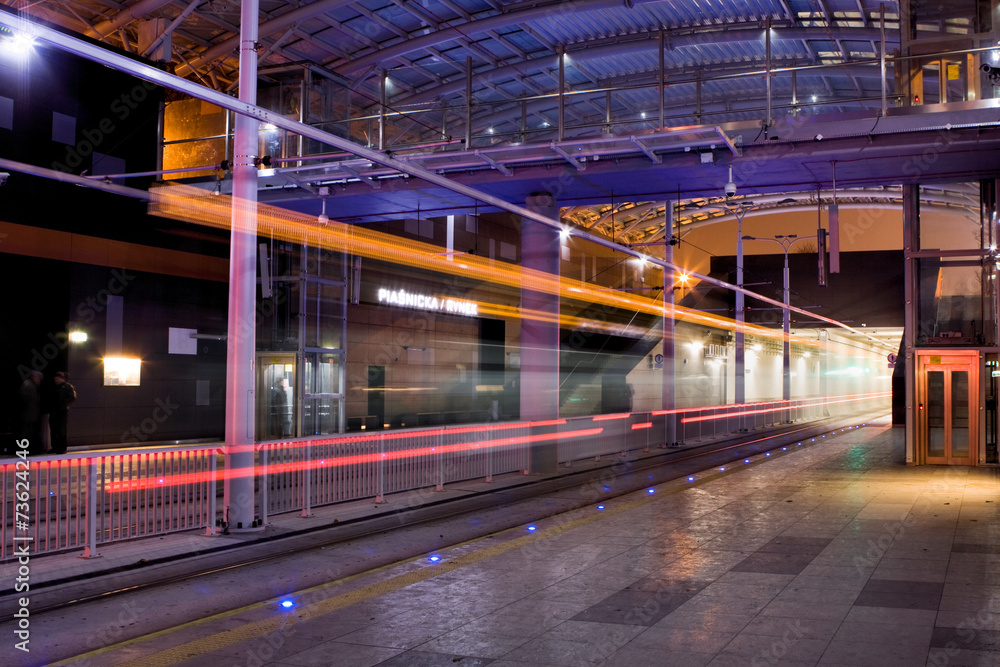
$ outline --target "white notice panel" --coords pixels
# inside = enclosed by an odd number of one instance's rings
[[[194,329],[179,328],[169,327],[169,341],[168,352],[171,354],[180,354],[193,355],[197,354],[197,339],[192,338],[192,334],[196,334],[198,330]]]

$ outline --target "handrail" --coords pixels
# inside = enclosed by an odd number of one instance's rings
[[[634,451],[648,451],[652,442],[664,448],[668,420],[676,420],[679,442],[693,442],[745,429],[762,428],[791,420],[824,419],[832,409],[847,414],[861,403],[867,409],[873,399],[888,401],[889,392],[873,393],[763,401],[740,405],[721,405],[576,417],[547,421],[491,422],[281,439],[256,443],[259,476],[258,517],[265,522],[273,514],[295,512],[309,517],[314,507],[361,499],[383,502],[388,494],[410,493],[402,502],[417,502],[457,481],[476,479],[490,481],[498,474],[528,472],[531,448],[542,442],[555,447],[560,465]],[[207,536],[217,535],[219,482],[226,472],[216,468],[221,447],[211,444],[90,451],[28,457],[32,554],[82,549],[84,558],[100,557],[99,548],[107,543],[184,531],[198,531]],[[15,558],[16,534],[23,527],[15,513],[19,458],[0,462],[0,562]]]

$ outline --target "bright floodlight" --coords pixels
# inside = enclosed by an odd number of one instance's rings
[[[4,35],[8,38],[1,41],[4,51],[20,55],[25,55],[31,52],[34,46],[34,37],[28,33],[18,32],[10,32],[4,31]]]

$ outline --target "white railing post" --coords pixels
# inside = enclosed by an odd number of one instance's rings
[[[645,445],[643,450],[645,454],[650,451],[649,444],[649,432],[652,428],[643,429],[645,432]],[[652,424],[652,414],[650,413],[646,419],[648,421]]]
[[[208,507],[205,536],[213,536],[217,535],[215,528],[217,507],[216,504],[217,482],[217,460],[218,454],[217,450],[211,449],[208,458],[209,467],[208,486]]]
[[[97,550],[97,480],[98,458],[91,458],[88,462],[87,487],[86,534],[86,545],[83,553],[78,557],[86,559],[101,557]]]
[[[485,480],[488,483],[493,482],[493,471],[494,461],[493,461],[495,446],[491,444],[487,450],[487,472]],[[491,443],[493,439],[492,431],[489,436]]]
[[[443,443],[442,444],[443,435],[441,431],[439,431],[436,437],[437,443],[437,454],[436,458],[437,466],[437,482],[434,490],[441,493],[444,489],[444,463],[442,447]]]
[[[386,456],[384,443],[385,435],[380,433],[377,440],[378,444],[377,448],[378,458],[376,468],[376,494],[375,503],[380,504],[385,503],[385,461]]]
[[[267,526],[269,518],[269,488],[270,484],[269,473],[269,450],[265,444],[260,451],[260,497],[261,501],[260,514],[262,526]]]
[[[312,447],[306,443],[303,448],[302,464],[303,484],[303,507],[300,517],[307,518],[313,516],[311,512],[311,453]]]

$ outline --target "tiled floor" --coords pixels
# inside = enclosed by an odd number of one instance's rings
[[[995,469],[907,467],[902,464],[902,430],[877,425],[845,432],[819,443],[690,482],[686,479],[539,522],[534,532],[521,528],[440,552],[441,561],[417,560],[301,595],[294,610],[282,612],[273,602],[104,653],[88,664],[278,665],[288,667],[489,665],[493,667],[537,666],[784,665],[1000,665],[1000,483]]]

